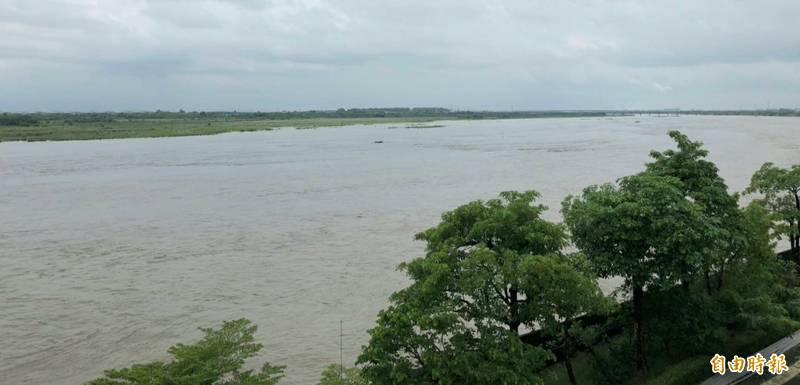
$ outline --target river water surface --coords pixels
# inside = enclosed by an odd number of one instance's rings
[[[339,361],[339,324],[344,322],[343,351],[345,363],[352,363],[389,294],[407,283],[395,266],[422,253],[423,245],[412,240],[415,233],[436,224],[440,213],[470,200],[493,198],[499,191],[533,189],[540,191],[554,221],[562,198],[590,184],[601,183],[641,170],[650,150],[672,147],[666,131],[676,128],[705,143],[732,189],[743,190],[752,174],[765,160],[784,165],[800,162],[800,119],[756,117],[628,117],[609,119],[556,119],[442,122],[446,127],[419,129],[383,126],[359,126],[173,138],[0,144],[0,384],[79,384],[101,374],[103,369],[166,357],[167,346],[199,338],[197,327],[216,326],[222,320],[247,317],[259,325],[258,340],[266,345],[261,359],[289,366],[284,384],[314,384],[325,364]]]

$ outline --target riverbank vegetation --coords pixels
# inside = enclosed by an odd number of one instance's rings
[[[320,111],[258,112],[157,111],[153,112],[91,113],[0,113],[0,141],[74,140],[208,135],[229,132],[269,130],[282,127],[309,128],[365,124],[424,123],[439,120],[532,118],[605,116],[605,112],[589,111],[572,112],[556,111],[519,111],[503,112],[481,111],[453,111],[442,108],[356,108]]]
[[[392,296],[390,306],[382,311],[358,362],[372,384],[453,384],[476,383],[521,384],[550,383],[593,384],[692,384],[712,375],[706,361],[716,353],[744,356],[800,328],[800,295],[796,287],[796,263],[777,258],[772,239],[784,229],[775,216],[781,213],[776,207],[765,207],[761,199],[741,208],[738,194],[731,194],[705,149],[679,132],[670,132],[678,148],[653,152],[643,171],[608,184],[587,187],[581,194],[565,198],[562,209],[564,224],[551,223],[540,217],[545,208],[536,203],[536,192],[506,192],[496,200],[471,202],[443,215],[441,224],[418,235],[427,245],[426,255],[401,266],[413,283]],[[597,278],[622,278],[612,302],[598,293]],[[762,186],[757,173],[753,186]]]
[[[403,123],[410,122],[428,122],[430,118],[319,118],[280,120],[264,120],[229,118],[204,119],[134,119],[130,120],[118,119],[107,121],[83,121],[73,122],[66,120],[54,120],[38,121],[34,124],[21,126],[0,126],[0,141],[43,141],[109,139],[211,135],[232,132],[267,131],[284,127],[291,127],[300,129],[365,124]]]
[[[666,110],[619,111],[607,110],[561,111],[483,111],[453,110],[442,108],[354,108],[350,109],[270,112],[176,111],[72,113],[0,113],[0,142],[11,141],[74,140],[208,135],[228,132],[269,130],[281,127],[308,128],[362,124],[419,123],[443,120],[513,119],[581,117],[609,117],[642,114],[665,116],[677,114],[717,115],[788,116],[800,116],[800,110],[787,109],[740,111],[688,111]],[[409,128],[424,128],[428,125],[413,125]]]
[[[784,259],[775,254],[775,238],[784,237],[796,249],[800,219],[800,165],[784,169],[768,163],[756,172],[746,193],[755,195],[751,203],[742,206],[739,194],[731,193],[701,143],[673,130],[674,149],[653,152],[641,172],[602,185],[588,186],[579,194],[564,198],[561,210],[563,223],[547,221],[537,191],[503,192],[496,199],[472,201],[442,215],[440,224],[415,235],[426,244],[425,255],[400,265],[411,283],[391,296],[389,306],[380,312],[354,369],[331,365],[322,374],[321,384],[386,385],[455,384],[694,385],[711,375],[708,359],[715,354],[744,357],[800,328],[800,294],[795,253]],[[252,339],[253,326],[242,320],[224,324],[221,331],[205,330],[206,338],[197,345],[178,345],[169,350],[175,360],[110,371],[89,385],[132,384],[274,384],[283,369],[266,364],[260,372],[239,372],[243,361],[261,348]],[[612,293],[602,293],[597,280],[604,278],[621,279],[621,286]]]
[[[283,376],[284,367],[272,365],[268,363],[263,364],[260,370],[242,370],[242,366],[262,349],[264,345],[254,342],[254,334],[257,328],[249,320],[240,319],[226,322],[218,329],[201,329],[205,335],[200,341],[190,345],[178,344],[169,348],[168,352],[172,359],[167,362],[158,361],[146,364],[137,364],[128,368],[107,370],[103,377],[91,381],[86,385],[166,385],[170,384],[195,385],[213,384],[226,385],[275,385]]]
[[[756,193],[761,195],[759,203],[770,210],[771,218],[775,224],[775,232],[777,237],[787,239],[790,245],[789,254],[795,263],[800,264],[800,165],[795,165],[789,168],[781,168],[771,163],[765,163],[752,177],[751,185],[746,191],[750,193]]]

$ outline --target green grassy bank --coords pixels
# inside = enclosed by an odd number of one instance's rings
[[[599,117],[608,116],[608,112],[590,111],[565,112],[561,111],[496,112],[488,111],[455,111],[439,108],[390,108],[384,109],[371,108],[367,109],[345,109],[322,111],[260,112],[230,112],[180,111],[77,113],[0,113],[0,141],[85,140],[94,139],[131,138],[209,135],[230,132],[263,131],[281,127],[310,128],[365,124],[420,123],[443,120],[540,118],[565,117]]]
[[[265,131],[281,127],[308,128],[366,124],[406,123],[429,122],[434,118],[309,118],[311,119],[257,120],[233,119],[229,120],[215,119],[164,119],[116,120],[100,122],[72,122],[61,120],[44,121],[31,126],[0,126],[0,141],[47,141],[134,138],[210,135],[231,132]]]

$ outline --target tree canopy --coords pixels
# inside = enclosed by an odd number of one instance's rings
[[[585,189],[580,197],[569,197],[564,201],[562,211],[574,243],[585,254],[600,277],[620,276],[624,279],[626,287],[632,291],[637,353],[637,364],[641,369],[646,366],[644,348],[644,288],[657,289],[669,288],[680,282],[686,282],[701,262],[702,256],[697,246],[704,242],[707,229],[707,221],[698,205],[685,197],[682,183],[677,178],[643,173],[621,179],[618,186],[611,185],[591,186]]]
[[[331,364],[324,369],[321,375],[319,385],[368,385],[369,383],[363,376],[361,372],[358,368],[346,368],[339,364]]]
[[[702,142],[690,140],[687,136],[678,131],[669,131],[669,135],[676,143],[677,150],[652,151],[650,155],[653,161],[646,164],[646,171],[657,175],[674,177],[681,181],[681,189],[689,200],[696,203],[703,213],[707,227],[704,236],[705,242],[694,245],[702,255],[702,266],[697,266],[703,274],[706,290],[720,289],[724,280],[725,268],[735,259],[744,257],[741,252],[748,240],[743,236],[743,217],[738,204],[738,195],[729,193],[727,184],[719,174],[718,169],[714,163],[706,159],[709,153],[703,146]],[[716,274],[716,283],[711,282]]]
[[[254,342],[254,334],[257,328],[248,319],[225,321],[220,329],[201,329],[205,335],[201,340],[193,344],[178,344],[170,347],[168,351],[172,358],[169,362],[154,362],[146,364],[136,364],[128,368],[107,370],[104,377],[90,381],[87,385],[275,385],[283,376],[283,367],[265,363],[260,371],[248,370],[241,370],[247,359],[252,358],[262,349],[263,345]]]
[[[412,280],[411,286],[392,295],[392,305],[379,314],[377,326],[370,331],[371,339],[359,359],[368,378],[376,384],[416,384],[420,383],[459,384],[469,383],[524,384],[540,383],[535,371],[552,358],[552,353],[541,347],[524,344],[520,338],[520,327],[530,330],[538,323],[550,321],[555,317],[571,317],[577,312],[593,310],[587,303],[600,292],[593,278],[583,278],[561,251],[567,241],[564,227],[540,218],[546,207],[535,203],[538,192],[503,192],[498,199],[471,202],[444,214],[440,224],[416,236],[427,243],[426,255],[401,266]]]
[[[776,236],[788,238],[795,262],[800,264],[800,165],[795,165],[788,168],[781,168],[772,163],[765,163],[752,177],[750,185],[746,192],[762,194],[762,198],[757,200],[771,211],[775,224],[774,228]]]
[[[697,265],[700,257],[695,245],[703,241],[703,235],[707,226],[701,209],[694,203],[686,199],[682,191],[682,183],[676,178],[643,173],[621,179],[618,187],[610,184],[587,187],[579,197],[568,197],[563,204],[563,214],[575,245],[585,253],[598,275],[602,277],[621,276],[629,286],[648,286],[669,287],[693,272]]]

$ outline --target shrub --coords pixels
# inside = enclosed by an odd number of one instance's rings
[[[362,375],[361,370],[357,368],[346,368],[338,364],[332,364],[327,366],[322,373],[319,385],[368,385],[369,383]]]
[[[175,384],[188,385],[275,385],[283,376],[283,367],[265,363],[259,372],[252,370],[241,371],[240,369],[247,359],[253,357],[262,349],[263,345],[254,342],[254,334],[257,328],[247,319],[224,322],[220,329],[201,329],[205,334],[202,340],[191,345],[177,344],[167,350],[173,358],[170,362],[154,362],[146,364],[136,364],[128,368],[107,370],[104,377],[90,381],[87,385],[171,385]]]
[[[684,360],[670,367],[658,376],[647,382],[645,385],[683,385],[697,383],[712,375],[709,370],[708,356],[699,356]]]

